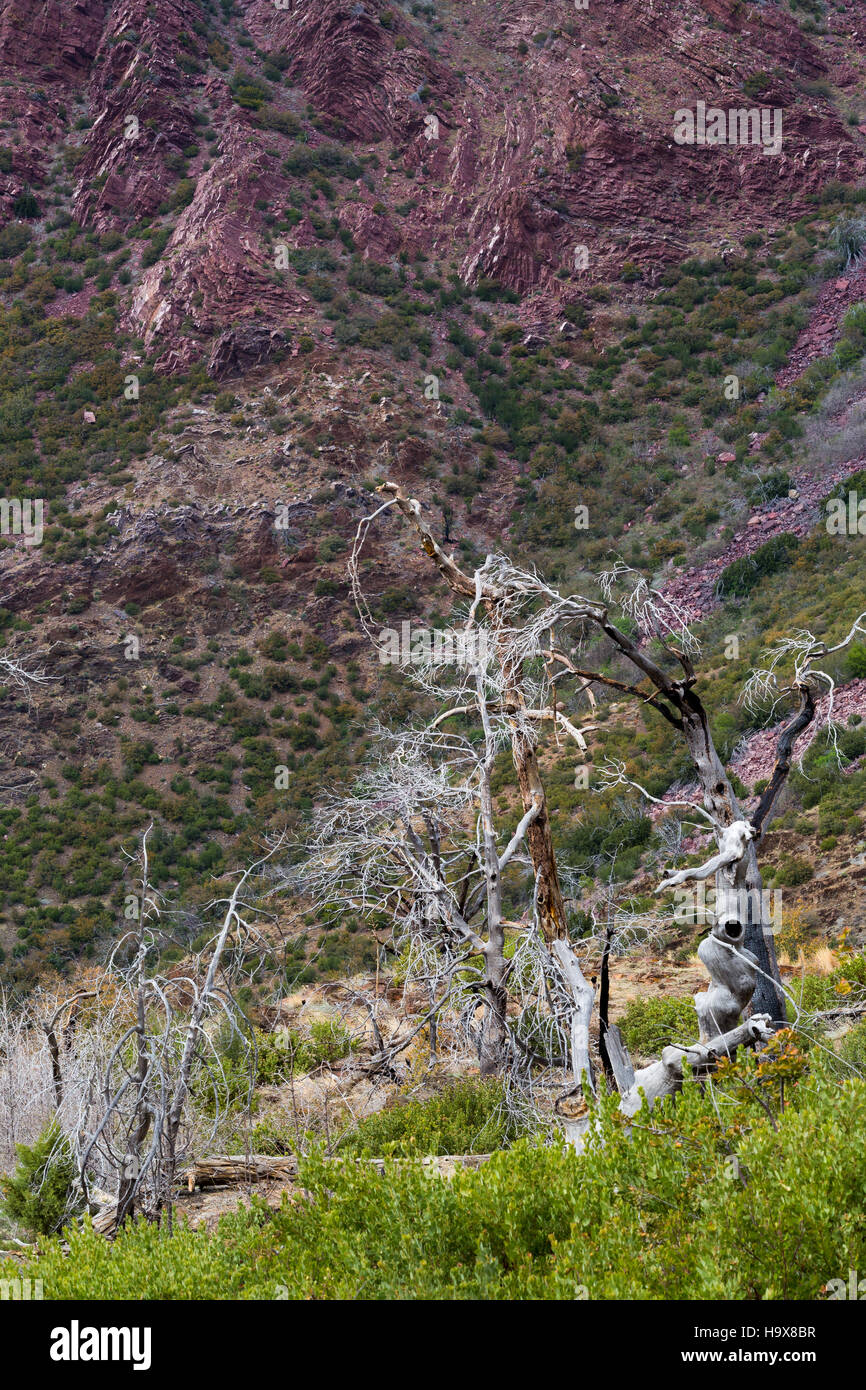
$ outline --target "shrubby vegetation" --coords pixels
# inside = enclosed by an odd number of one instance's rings
[[[652,1059],[659,1055],[664,1047],[676,1043],[692,1043],[695,1035],[695,1008],[693,999],[653,996],[634,1000],[629,1003],[618,1025],[627,1048],[632,1055]]]
[[[346,1131],[339,1141],[338,1152],[366,1158],[386,1154],[403,1157],[424,1154],[486,1153],[507,1146],[518,1134],[518,1126],[510,1115],[501,1083],[495,1080],[450,1082],[441,1094],[426,1100],[398,1099]]]
[[[303,1160],[298,1178],[306,1200],[288,1202],[276,1213],[254,1198],[250,1209],[224,1218],[214,1234],[182,1227],[170,1236],[154,1225],[134,1224],[110,1244],[90,1230],[69,1234],[70,1255],[53,1243],[26,1271],[43,1279],[47,1298],[269,1299],[286,1289],[290,1298],[437,1299],[820,1299],[828,1283],[866,1260],[866,1177],[862,1162],[862,1136],[866,1122],[866,1082],[858,1078],[839,1085],[819,1058],[805,1079],[788,1081],[780,1101],[780,1081],[790,1061],[760,1073],[761,1062],[752,1056],[729,1067],[710,1092],[688,1082],[683,1093],[627,1126],[614,1111],[614,1096],[602,1103],[600,1139],[583,1155],[524,1137],[480,1167],[441,1180],[413,1162],[388,1162],[383,1175],[364,1163]],[[737,1159],[739,1180],[731,1181],[732,1159]],[[756,1090],[773,1116],[754,1100]]]
[[[6,1215],[21,1224],[31,1235],[48,1235],[59,1232],[68,1221],[75,1216],[80,1204],[76,1197],[73,1184],[77,1174],[69,1143],[62,1134],[57,1121],[52,1121],[34,1146],[16,1145],[19,1161],[18,1170],[10,1177],[0,1177],[0,1191]]]

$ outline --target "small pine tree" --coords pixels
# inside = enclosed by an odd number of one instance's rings
[[[6,1213],[34,1234],[51,1234],[60,1231],[77,1209],[72,1186],[76,1176],[76,1168],[68,1140],[62,1134],[56,1120],[52,1120],[32,1147],[21,1144],[15,1145],[20,1164],[12,1177],[0,1178],[0,1184]]]
[[[40,216],[40,209],[38,201],[32,193],[28,192],[22,192],[16,199],[13,205],[13,215],[21,219],[32,219]]]

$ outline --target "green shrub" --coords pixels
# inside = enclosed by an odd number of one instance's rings
[[[834,263],[837,269],[846,269],[861,260],[866,242],[866,218],[844,218],[835,228],[831,238],[831,245],[835,253]]]
[[[34,195],[29,192],[22,192],[15,200],[13,204],[13,216],[22,219],[32,219],[38,217],[40,213],[39,203]]]
[[[790,887],[798,886],[811,880],[814,876],[814,867],[804,859],[794,856],[784,856],[775,872],[774,881],[776,885]]]
[[[866,1123],[866,1082],[856,1079],[839,1086],[818,1063],[806,1085],[787,1085],[785,1110],[770,1117],[725,1081],[704,1089],[693,1083],[629,1127],[615,1114],[616,1096],[600,1103],[600,1137],[581,1156],[561,1145],[542,1146],[524,1138],[474,1171],[461,1169],[442,1179],[417,1162],[386,1163],[383,1174],[371,1164],[303,1159],[298,1177],[307,1200],[285,1200],[276,1213],[255,1197],[251,1207],[224,1217],[215,1233],[179,1225],[174,1234],[142,1221],[131,1224],[111,1244],[88,1228],[68,1234],[69,1254],[55,1239],[23,1272],[41,1278],[54,1299],[219,1299],[486,1300],[815,1300],[826,1296],[827,1283],[866,1262],[866,1171],[862,1162],[862,1137]],[[753,1090],[760,1082],[756,1057],[737,1067]],[[739,1182],[729,1181],[733,1156],[738,1160]]]
[[[853,643],[847,652],[846,661],[848,671],[852,678],[861,678],[866,677],[866,645],[859,643]]]
[[[842,1039],[839,1048],[839,1055],[848,1068],[854,1068],[866,1077],[866,1020],[863,1020],[850,1029]]]
[[[142,268],[147,268],[155,264],[159,259],[166,247],[171,235],[171,228],[162,228],[157,231],[149,241],[142,254],[141,261]]]
[[[362,166],[348,153],[333,145],[325,144],[315,147],[304,144],[297,144],[284,161],[283,168],[288,175],[303,176],[316,172],[351,179],[358,179],[363,172]]]
[[[31,229],[21,224],[11,223],[0,231],[0,258],[14,258],[27,246],[32,239]]]
[[[667,1044],[693,1042],[699,1033],[694,1001],[690,999],[651,996],[632,1000],[618,1024],[626,1047],[637,1055],[646,1058],[656,1057]]]
[[[743,92],[750,97],[760,97],[772,86],[772,78],[770,74],[762,70],[751,74],[743,81]]]
[[[452,1083],[439,1094],[427,1100],[398,1101],[361,1121],[357,1127],[344,1133],[339,1142],[340,1152],[366,1156],[428,1154],[485,1153],[505,1146],[517,1135],[505,1109],[503,1088],[498,1081],[468,1079]]]
[[[798,545],[798,539],[793,533],[783,533],[774,537],[749,555],[733,562],[724,569],[719,580],[719,592],[722,597],[747,597],[764,576],[775,573],[788,565]]]
[[[76,1170],[68,1140],[62,1135],[56,1121],[51,1121],[32,1148],[22,1144],[15,1145],[20,1165],[12,1177],[0,1178],[0,1184],[6,1213],[34,1234],[52,1234],[61,1230],[65,1222],[75,1214],[77,1207],[73,1189]]]
[[[819,1011],[831,1009],[850,1002],[851,993],[859,986],[861,996],[866,987],[866,954],[851,957],[828,975],[807,974],[800,980],[793,982],[790,988],[795,999],[806,1011]]]
[[[315,1020],[310,1026],[310,1041],[308,1045],[308,1052],[312,1066],[333,1063],[346,1057],[354,1050],[355,1044],[344,1024],[339,1019]]]

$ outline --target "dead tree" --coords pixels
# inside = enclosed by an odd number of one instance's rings
[[[102,1220],[101,1230],[114,1229],[137,1210],[152,1218],[167,1211],[169,1222],[177,1168],[187,1155],[192,1136],[191,1093],[198,1082],[212,1090],[218,1119],[220,1091],[227,1088],[215,1036],[220,1021],[243,1038],[243,1021],[232,995],[232,951],[239,957],[259,935],[254,919],[263,912],[248,895],[252,878],[283,844],[281,840],[239,875],[229,896],[209,904],[205,911],[222,910],[221,924],[203,949],[181,969],[166,972],[160,965],[161,950],[169,935],[164,924],[165,904],[149,883],[147,831],[139,853],[139,893],[132,895],[136,925],[116,945],[97,987],[84,1043],[86,1055],[78,1054],[77,1103],[74,1146],[85,1196],[92,1204],[93,1188],[116,1187],[116,1197]],[[63,1084],[55,1069],[55,1090]]]
[[[484,741],[476,747],[468,738],[432,727],[392,734],[377,729],[377,753],[350,796],[327,797],[316,816],[314,832],[288,882],[331,911],[349,910],[394,921],[394,947],[410,959],[412,977],[425,982],[433,1003],[419,1024],[383,1048],[379,1063],[389,1062],[447,1006],[462,1019],[462,1031],[478,1052],[483,1074],[502,1071],[512,1039],[508,1026],[509,980],[517,966],[506,955],[506,928],[520,925],[505,919],[502,884],[510,866],[526,862],[525,840],[539,810],[535,802],[505,837],[499,834],[490,784],[494,761],[507,736],[501,716],[492,713],[484,676],[478,669],[473,676]],[[531,928],[533,904],[529,895],[527,929]],[[480,1027],[474,1027],[479,1004],[483,1007]]]
[[[758,963],[750,1010],[783,1019],[784,1005],[771,925],[766,915],[756,848],[788,775],[795,741],[814,719],[819,689],[829,688],[831,722],[833,679],[818,663],[845,648],[863,629],[866,614],[859,615],[842,641],[829,648],[808,632],[797,632],[768,652],[769,666],[752,674],[743,696],[749,703],[771,696],[774,709],[796,700],[798,708],[779,735],[774,770],[755,810],[747,818],[715,746],[705,706],[698,693],[694,661],[701,649],[678,607],[620,560],[598,578],[601,599],[559,594],[535,572],[521,569],[503,556],[491,555],[472,577],[445,554],[422,519],[420,504],[390,480],[378,489],[416,529],[423,549],[456,594],[484,604],[504,675],[503,706],[513,726],[512,752],[525,808],[540,806],[526,840],[540,886],[539,909],[546,941],[563,936],[563,904],[532,728],[544,717],[567,732],[581,736],[556,698],[568,681],[574,682],[573,697],[589,695],[593,684],[607,686],[655,710],[683,738],[694,768],[702,799],[702,814],[719,850],[695,877],[716,875],[717,900],[732,922],[744,916],[744,944]],[[541,658],[545,661],[549,679],[543,697],[544,711],[528,709],[523,684],[524,663]],[[627,679],[615,678],[580,657],[581,649],[591,658],[593,641],[605,638],[633,674]],[[635,635],[611,619],[610,610],[615,600]]]

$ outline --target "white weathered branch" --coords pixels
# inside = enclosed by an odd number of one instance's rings
[[[747,846],[756,838],[757,833],[749,821],[739,820],[724,828],[721,837],[721,841],[718,853],[702,865],[684,869],[670,875],[659,884],[655,891],[661,892],[687,881],[702,881],[714,876],[719,870],[738,862],[743,859]]]

